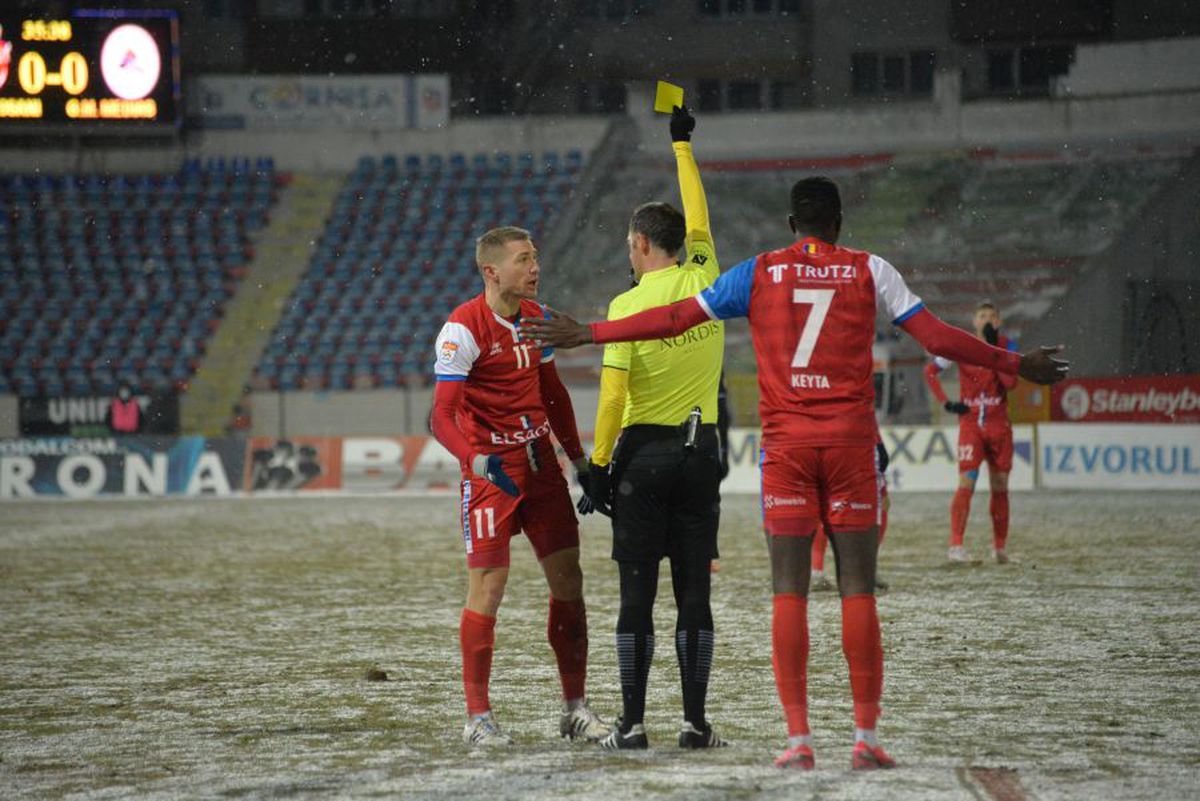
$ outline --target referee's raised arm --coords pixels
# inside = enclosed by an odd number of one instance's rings
[[[672,113],[671,130],[681,197],[685,218],[685,244],[686,252],[684,266],[703,270],[710,282],[715,281],[720,272],[709,220],[707,201],[690,140],[691,133],[695,126],[695,121],[685,107],[676,107]]]

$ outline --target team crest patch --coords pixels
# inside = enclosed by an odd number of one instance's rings
[[[815,255],[818,251],[818,246],[814,243],[806,243],[802,245],[802,250],[805,254],[810,255]]]
[[[444,341],[441,347],[439,358],[442,364],[450,364],[453,360],[459,348],[457,343],[450,341]]]

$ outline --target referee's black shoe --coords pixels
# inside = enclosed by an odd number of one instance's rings
[[[635,724],[626,728],[623,720],[618,718],[611,732],[598,743],[603,750],[644,750],[648,748],[648,741],[643,724]]]
[[[679,734],[679,747],[690,749],[717,748],[728,746],[728,742],[719,737],[708,723],[703,724],[703,728],[698,728],[686,720]]]

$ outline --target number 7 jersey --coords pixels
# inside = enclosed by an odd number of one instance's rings
[[[922,309],[921,300],[911,292],[893,265],[870,253],[832,245],[816,238],[805,238],[784,249],[764,253],[735,265],[696,298],[712,319],[749,318],[758,371],[764,442],[773,448],[782,445],[825,446],[860,444],[874,445],[876,437],[872,348],[877,310],[880,305],[897,325]]]

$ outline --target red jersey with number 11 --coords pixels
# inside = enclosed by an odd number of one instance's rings
[[[774,448],[783,445],[824,446],[863,444],[873,446],[878,435],[874,409],[873,347],[877,306],[882,306],[896,325],[924,308],[892,265],[871,253],[839,247],[815,238],[805,238],[786,248],[762,254],[732,267],[696,299],[714,320],[748,316],[757,360],[764,442]]]
[[[484,295],[480,294],[454,310],[436,339],[437,360],[434,366],[437,381],[465,381],[465,393],[456,423],[476,453],[493,453],[516,449],[548,435],[551,430],[542,393],[539,366],[554,359],[553,348],[540,348],[520,337],[513,320],[502,318],[488,306]],[[535,301],[521,300],[519,316],[544,316],[544,311]]]

